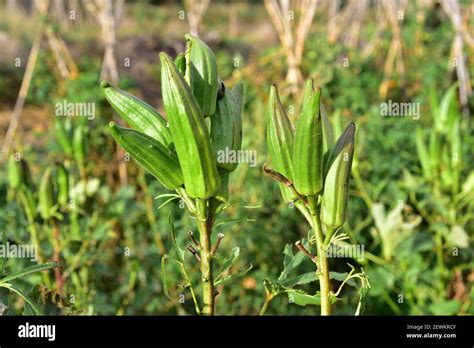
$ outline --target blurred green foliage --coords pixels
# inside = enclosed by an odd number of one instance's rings
[[[435,90],[439,101],[454,79],[446,70],[453,34],[450,23],[441,19],[437,6],[431,11],[422,34],[422,55],[416,55],[413,45],[417,25],[413,11],[407,11],[403,26],[405,78],[395,76],[387,100],[420,103],[420,120],[404,117],[381,117],[379,91],[390,37],[384,37],[381,46],[367,57],[338,43],[328,43],[323,23],[317,18],[306,44],[301,72],[323,86],[323,101],[333,123],[339,122],[333,115],[339,113],[342,125],[354,120],[357,125],[356,167],[353,173],[349,214],[344,230],[352,243],[365,246],[364,259],[330,259],[331,269],[338,273],[347,270],[347,263],[363,268],[371,283],[364,314],[433,314],[437,315],[474,314],[473,266],[474,199],[473,132],[466,118],[461,125],[462,161],[459,182],[465,196],[452,206],[453,195],[444,189],[437,192],[423,175],[416,149],[416,129],[433,130],[434,103],[430,103],[430,91]],[[47,50],[40,54],[26,103],[45,107],[47,123],[53,125],[54,104],[63,100],[96,103],[95,121],[71,120],[72,128],[83,122],[87,127],[87,177],[99,183],[80,204],[76,231],[69,216],[58,222],[62,236],[64,269],[71,267],[63,301],[70,312],[81,314],[189,314],[195,312],[188,288],[183,287],[179,267],[170,263],[165,270],[172,302],[164,293],[161,270],[161,238],[167,253],[173,253],[168,216],[174,217],[178,245],[185,247],[190,243],[186,231],[195,228],[176,200],[158,210],[164,199],[152,199],[164,192],[160,185],[131,162],[127,162],[128,185],[121,186],[118,179],[115,148],[106,128],[111,112],[100,93],[99,78],[102,53],[88,57],[87,50],[77,58],[80,74],[75,81],[60,81],[54,72],[54,59]],[[210,31],[217,27],[218,36],[209,42],[216,54],[221,77],[230,88],[235,80],[243,80],[246,90],[243,149],[258,150],[258,165],[254,168],[241,164],[231,177],[230,189],[235,200],[221,218],[238,220],[216,227],[226,235],[220,248],[220,263],[239,246],[240,254],[229,272],[234,273],[254,265],[249,273],[218,288],[216,314],[258,314],[265,298],[264,278],[277,279],[282,270],[285,246],[307,236],[308,227],[290,206],[281,203],[277,186],[263,176],[261,166],[268,161],[264,142],[267,96],[271,82],[283,81],[286,71],[285,61],[278,43],[261,45],[247,32],[237,37],[227,36],[227,9],[221,4],[207,12],[204,28]],[[157,41],[153,55],[163,48],[175,54],[178,48],[171,44],[174,38],[164,38],[164,28],[180,28],[178,38],[186,31],[185,23],[176,23],[176,6],[154,8],[148,4],[134,3],[126,7],[127,24],[118,38],[145,32]],[[51,125],[42,136],[41,149],[26,145],[19,151],[32,168],[32,179],[36,186],[44,169],[55,161],[67,162],[76,186],[82,179],[77,164],[62,152]],[[29,226],[22,209],[7,187],[5,169],[2,165],[0,180],[0,223],[10,240],[20,244],[29,242]],[[22,74],[14,69],[1,68],[0,87],[2,104],[13,105]],[[266,314],[311,315],[319,312],[312,306],[299,306],[280,295],[268,307]],[[137,74],[121,69],[121,89],[143,92],[142,80],[144,71],[156,77],[160,75],[157,60]],[[238,7],[239,21],[251,28],[267,16],[262,5],[244,5]],[[335,314],[354,315],[359,296],[356,288],[346,287],[341,301],[334,306]],[[35,274],[18,281],[18,287],[33,298],[50,296],[47,291],[39,291],[35,284],[43,284],[42,276]],[[87,40],[87,48],[98,41],[97,32],[90,29],[69,34],[75,46]],[[0,303],[10,303],[6,315],[22,314],[25,307],[11,295],[0,292]],[[52,252],[47,223],[36,217],[35,222],[41,232],[42,247],[49,258]],[[191,283],[199,285],[199,272],[191,254],[185,253]],[[32,265],[28,260],[11,259],[5,264],[9,273]],[[314,265],[306,258],[299,266],[300,274],[312,271]],[[285,94],[285,105],[298,104],[294,96]],[[159,90],[151,90],[157,100],[146,100],[160,106]],[[303,285],[315,294],[317,284]],[[370,35],[374,29],[369,23],[364,34]],[[334,292],[341,283],[333,280]]]

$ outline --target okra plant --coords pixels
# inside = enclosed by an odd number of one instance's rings
[[[321,101],[321,88],[314,88],[313,80],[308,80],[304,92],[301,116],[297,122],[295,131],[280,100],[276,84],[272,86],[270,91],[267,127],[267,141],[268,149],[273,165],[273,170],[264,165],[264,172],[278,182],[283,200],[289,204],[293,204],[303,215],[311,226],[312,234],[308,236],[309,243],[300,240],[295,243],[298,249],[316,264],[316,277],[319,281],[320,289],[319,296],[312,297],[299,291],[291,294],[305,297],[303,303],[320,303],[322,316],[331,314],[331,305],[335,300],[339,291],[334,295],[331,290],[329,264],[326,250],[336,241],[345,238],[344,234],[338,233],[345,221],[352,162],[354,150],[355,124],[350,123],[334,144],[332,129]],[[289,292],[283,281],[284,270],[279,283],[266,281],[267,299],[264,308],[273,296],[282,292]],[[357,277],[362,281],[362,287],[366,288],[368,284],[365,274],[350,272],[345,279]],[[291,251],[285,250],[285,256],[292,260],[292,268],[302,260],[295,261]],[[309,275],[306,279],[306,284],[313,278]],[[287,269],[290,262],[285,262]],[[310,249],[315,247],[316,253]]]
[[[228,150],[240,151],[242,135],[241,115],[243,106],[243,86],[238,84],[232,90],[226,89],[223,83],[219,81],[216,60],[212,51],[204,42],[190,35],[186,35],[187,43],[186,52],[178,54],[174,61],[164,52],[160,53],[161,69],[162,99],[167,120],[155,109],[140,99],[105,82],[101,84],[108,101],[118,114],[132,128],[122,128],[111,122],[110,131],[116,142],[167,189],[176,192],[168,197],[181,199],[195,220],[199,234],[199,242],[190,233],[193,244],[187,248],[200,263],[202,286],[202,305],[200,306],[187,276],[184,265],[184,251],[175,244],[178,249],[178,262],[188,283],[198,314],[213,315],[216,294],[213,262],[222,234],[217,235],[213,245],[212,232],[216,217],[229,202],[228,185],[229,174],[236,169],[237,163],[217,163],[217,151]],[[163,266],[166,259],[164,255]]]
[[[468,137],[469,131],[467,120],[462,117],[457,104],[456,95],[457,84],[453,84],[440,98],[432,89],[431,102],[431,114],[433,127],[429,128],[424,125],[418,126],[416,132],[416,146],[420,167],[420,176],[414,176],[405,170],[405,184],[409,193],[410,200],[423,218],[429,223],[436,247],[437,265],[443,278],[437,285],[442,288],[451,275],[447,263],[447,255],[455,248],[469,248],[469,223],[474,200],[474,173],[469,166],[466,154],[463,150],[463,144]]]
[[[10,155],[8,162],[8,176],[10,189],[22,208],[27,219],[32,244],[36,246],[37,257],[39,264],[43,264],[47,258],[42,247],[42,240],[47,239],[52,246],[53,252],[51,259],[59,265],[61,262],[62,254],[63,238],[60,234],[60,228],[59,221],[63,220],[65,215],[71,213],[69,197],[69,174],[66,168],[60,163],[47,167],[42,176],[38,190],[32,181],[30,171],[27,162],[16,155]],[[64,279],[60,268],[54,268],[56,290],[58,294],[63,294]],[[51,281],[45,274],[44,281],[50,287]],[[37,221],[41,216],[42,224]]]

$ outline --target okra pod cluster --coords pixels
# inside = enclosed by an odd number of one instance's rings
[[[123,120],[127,122],[132,129],[121,128],[111,122],[110,127],[112,135],[118,144],[134,158],[140,165],[157,178],[166,189],[176,191],[196,219],[200,237],[200,253],[193,252],[201,266],[203,299],[202,314],[210,315],[214,314],[214,297],[215,297],[212,261],[219,242],[212,247],[211,237],[214,218],[229,200],[229,174],[236,169],[238,163],[231,163],[230,159],[216,161],[220,153],[240,150],[242,142],[242,116],[244,93],[243,86],[238,84],[231,90],[227,89],[223,83],[219,82],[216,59],[210,48],[202,41],[190,35],[186,35],[187,45],[186,52],[178,54],[174,60],[166,53],[160,52],[162,100],[168,124],[160,114],[149,105],[137,98],[105,82],[101,84],[108,101]]]
[[[238,163],[217,163],[217,155],[220,150],[239,150],[242,142],[242,126],[241,115],[243,107],[243,85],[236,85],[233,90],[228,90],[219,82],[216,59],[210,48],[202,41],[190,35],[186,35],[187,45],[186,52],[178,54],[174,60],[165,53],[160,53],[162,94],[163,106],[166,113],[167,121],[154,108],[138,98],[103,81],[101,86],[108,101],[122,119],[127,122],[131,129],[122,128],[111,122],[110,129],[115,141],[150,173],[154,176],[169,190],[184,189],[189,198],[208,199],[212,197],[226,198],[228,172],[234,171]],[[206,122],[205,117],[209,117],[209,127]]]
[[[344,224],[354,147],[355,125],[351,122],[334,146],[332,130],[325,110],[321,100],[321,89],[313,87],[313,80],[306,82],[301,115],[297,122],[295,131],[279,98],[276,85],[271,86],[269,100],[269,112],[267,124],[267,145],[275,171],[288,181],[279,183],[283,199],[287,202],[303,199],[305,203],[316,200],[320,206],[321,221],[327,226],[333,228],[338,228]]]
[[[69,202],[69,174],[66,168],[62,164],[58,164],[47,167],[41,179],[38,194],[38,209],[41,216],[44,220],[48,220],[56,216],[56,212]]]
[[[455,193],[459,191],[460,166],[462,162],[462,151],[461,118],[459,113],[454,111],[456,104],[455,93],[456,85],[453,85],[446,91],[438,105],[437,96],[433,93],[432,100],[432,115],[435,127],[431,128],[427,134],[427,130],[422,127],[417,128],[416,133],[416,147],[421,167],[422,174],[426,180],[434,186],[446,190],[450,189]]]
[[[23,160],[16,161],[14,156],[10,156],[8,162],[8,170],[9,186],[19,193],[19,198],[28,214],[34,217],[38,212],[44,220],[52,219],[59,209],[66,205],[69,201],[69,174],[66,168],[61,164],[48,166],[41,177],[37,198],[35,195],[36,189],[34,184],[30,179],[29,168],[27,162]]]

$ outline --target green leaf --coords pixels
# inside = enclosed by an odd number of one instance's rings
[[[165,206],[169,203],[175,200],[180,198],[181,197],[177,195],[174,197],[170,198],[160,205],[157,209],[158,210],[159,210]]]
[[[286,291],[286,288],[284,287],[279,283],[270,279],[267,278],[263,280],[263,284],[265,289],[267,293],[267,295],[271,294],[273,297],[278,295]]]
[[[310,305],[320,305],[320,297],[319,292],[314,295],[310,295],[305,292],[301,290],[288,288],[277,281],[272,280],[267,278],[268,279],[264,279],[263,284],[267,293],[267,296],[270,295],[273,297],[287,292],[288,298],[290,303],[294,303],[301,306]]]
[[[461,303],[456,300],[447,300],[449,301],[444,301],[436,303],[433,304],[429,306],[430,311],[435,315],[454,315],[458,313],[460,309],[461,305]]]
[[[438,119],[439,123],[437,124],[438,128],[436,128],[440,131],[446,131],[446,126],[447,126],[450,108],[451,103],[453,102],[455,96],[455,92],[457,87],[457,83],[456,83],[451,86],[450,87],[443,96],[440,104],[438,112],[439,112]]]
[[[286,291],[288,295],[288,298],[290,303],[294,303],[300,306],[313,305],[320,305],[321,301],[320,296],[319,294],[314,295],[310,295],[300,290],[291,289]]]
[[[460,248],[467,248],[469,245],[469,237],[465,230],[461,226],[457,225],[456,225],[452,227],[451,232],[449,238],[452,244]]]
[[[370,294],[372,297],[381,295],[383,291],[390,291],[394,285],[395,280],[393,274],[389,271],[382,267],[378,267],[368,271],[368,276],[371,281],[372,286]]]
[[[284,256],[284,268],[280,275],[278,279],[279,282],[282,282],[286,280],[291,272],[303,262],[305,258],[305,254],[298,252],[295,256],[293,253],[293,247],[291,244],[287,244],[283,252]],[[306,249],[310,248],[309,247],[307,240],[303,240],[302,242]]]
[[[243,276],[249,272],[253,267],[253,264],[250,264],[248,268],[242,271],[232,274],[230,274],[216,281],[215,281],[214,285],[218,285],[228,281],[232,279],[235,279]]]
[[[292,287],[296,285],[307,284],[312,282],[318,280],[318,278],[316,274],[316,272],[309,272],[297,276],[293,278],[283,281],[282,284],[287,287]]]
[[[347,272],[343,273],[337,272],[330,272],[329,276],[331,280],[332,279],[342,282],[346,279],[349,274]],[[355,280],[353,279],[348,279],[345,283],[354,287],[357,287],[357,284]]]
[[[174,226],[174,222],[172,217],[170,214],[169,219],[169,223],[171,230],[171,235],[172,241],[175,247],[176,251],[179,261],[184,262],[185,250],[180,247],[177,242],[176,237],[176,232]]]
[[[255,219],[247,218],[242,218],[240,219],[222,219],[215,222],[214,228],[227,224],[231,223],[240,222],[256,222],[256,220]]]
[[[55,292],[55,290],[44,287],[41,285],[37,284],[28,292],[28,296],[31,301],[35,303],[44,315],[66,315],[70,313],[73,305],[65,304],[60,295]],[[23,312],[23,315],[30,315],[34,314],[31,306],[26,306]]]
[[[219,281],[220,278],[223,277],[226,272],[229,271],[229,270],[235,261],[236,261],[240,254],[240,248],[238,247],[234,247],[232,251],[232,254],[224,261],[221,272],[220,273],[216,278],[215,280],[216,282]]]
[[[25,302],[25,304],[31,306],[32,310],[35,315],[44,315],[44,314],[41,310],[30,298],[14,287],[11,284],[7,283],[0,283],[0,287],[3,287],[15,293],[22,298]]]
[[[359,301],[357,309],[355,315],[357,316],[363,314],[365,310],[365,305],[367,296],[370,289],[371,288],[365,287],[361,287],[359,290]]]
[[[462,187],[462,194],[466,196],[473,193],[474,191],[474,170],[472,173],[471,171],[469,175],[467,178],[464,182],[463,186]]]
[[[1,279],[0,280],[0,284],[4,284],[18,278],[34,273],[52,269],[60,266],[59,265],[59,264],[55,262],[49,262],[44,264],[36,265],[26,268],[26,269],[15,272]]]
[[[439,111],[438,98],[435,87],[433,86],[430,90],[429,100],[430,102],[430,107],[433,118],[435,122],[435,127],[440,130],[441,126],[439,116]]]
[[[2,277],[4,273],[4,268],[6,263],[8,259],[7,258],[7,253],[4,253],[3,257],[0,260],[0,277]],[[2,233],[2,245],[6,246],[7,244],[7,240],[6,233]]]
[[[9,293],[8,289],[0,287],[0,316],[7,315],[9,310],[10,304],[9,297]]]
[[[168,255],[164,255],[161,259],[161,274],[163,285],[163,289],[164,293],[171,301],[175,302],[176,300],[172,298],[170,294],[169,293],[167,280],[166,275],[166,270],[165,266],[166,260],[169,256]]]

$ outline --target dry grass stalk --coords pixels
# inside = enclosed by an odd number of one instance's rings
[[[309,32],[316,10],[318,2],[317,0],[301,0],[297,1],[283,0],[265,0],[265,6],[271,18],[273,24],[276,30],[288,63],[288,72],[285,80],[291,85],[296,86],[302,82],[302,75],[300,70],[300,66],[304,49],[304,44]]]
[[[18,97],[14,107],[2,149],[2,154],[4,159],[7,160],[18,127],[22,110],[24,105],[31,81],[36,63],[44,31],[42,26],[37,33],[30,52],[24,76],[21,85]]]
[[[115,57],[116,37],[116,28],[123,10],[119,7],[123,7],[123,1],[119,1],[115,2],[115,11],[111,0],[83,0],[86,8],[96,19],[101,26],[102,38],[105,48],[104,56],[100,76],[101,80],[110,80],[116,86],[119,82],[119,77],[117,65]],[[116,146],[116,155],[118,163],[118,170],[121,184],[124,185],[128,182],[126,167],[123,161],[125,153],[119,146]],[[117,122],[120,123],[120,122],[117,118]]]
[[[354,48],[358,46],[362,26],[370,4],[369,0],[350,0],[344,8],[337,15],[338,3],[333,3],[331,7],[330,16],[328,20],[328,38],[330,42],[334,42],[338,41],[349,47]]]
[[[456,72],[459,83],[459,90],[461,106],[465,115],[469,115],[468,100],[469,96],[472,94],[472,87],[470,81],[469,73],[467,69],[464,54],[464,42],[466,35],[469,37],[467,33],[463,35],[463,29],[461,12],[458,0],[442,0],[441,5],[443,9],[448,16],[452,24],[455,31],[455,34],[452,45],[452,59],[450,59],[449,70],[456,68]]]
[[[39,28],[29,56],[25,72],[9,125],[6,135],[4,143],[2,147],[2,154],[5,159],[10,151],[20,122],[20,118],[28,92],[40,47],[44,34],[47,36],[49,46],[53,52],[60,75],[65,79],[74,79],[78,76],[79,72],[75,63],[71,55],[64,42],[54,30],[52,25],[48,22]],[[42,16],[48,16],[49,0],[35,0],[35,5]]]
[[[396,66],[398,78],[403,78],[405,71],[402,52],[402,46],[400,22],[403,18],[407,4],[407,0],[381,0],[381,4],[388,22],[391,28],[392,38],[384,69],[384,78],[379,88],[380,98],[385,99],[388,93],[393,72],[394,66]]]
[[[202,20],[211,0],[184,0],[184,4],[186,11],[187,18],[191,35],[199,37],[199,33]]]

